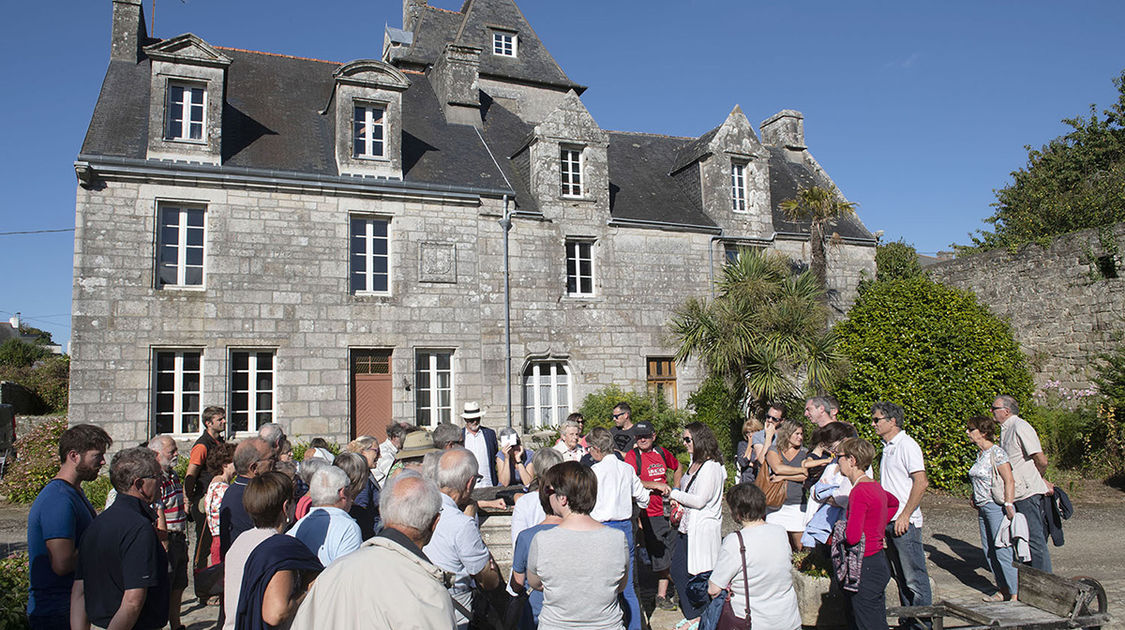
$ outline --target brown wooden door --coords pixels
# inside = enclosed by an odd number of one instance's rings
[[[392,419],[392,397],[391,350],[368,350],[352,350],[351,357],[352,391],[351,438],[361,435],[371,435],[382,441],[386,439],[386,430]]]

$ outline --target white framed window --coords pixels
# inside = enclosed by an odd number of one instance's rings
[[[206,88],[200,85],[176,82],[168,83],[166,114],[165,139],[170,140],[193,141],[203,141],[204,137],[206,110]]]
[[[574,296],[589,296],[594,294],[593,253],[594,242],[587,240],[567,240],[566,245],[567,294]]]
[[[571,375],[566,361],[536,361],[529,364],[523,374],[524,410],[523,421],[526,429],[556,427],[569,415],[571,408]]]
[[[438,350],[427,349],[415,351],[415,408],[417,425],[433,427],[440,423],[451,422],[453,405],[452,396],[453,387],[452,350]]]
[[[170,288],[202,287],[204,283],[205,237],[205,223],[206,213],[204,208],[161,203],[158,207],[157,263],[157,289]]]
[[[518,53],[518,38],[516,33],[501,31],[493,31],[493,54],[499,56],[516,57]]]
[[[228,417],[230,424],[229,432],[254,432],[263,424],[273,421],[275,416],[275,350],[232,350],[230,354],[229,395]]]
[[[372,104],[364,105],[358,104],[354,106],[353,129],[353,158],[383,158],[385,154],[385,140],[384,136],[386,107]]]
[[[153,355],[154,433],[194,434],[199,432],[201,426],[202,354],[200,350],[156,350]]]
[[[583,152],[580,147],[569,147],[563,146],[560,151],[561,195],[565,197],[580,197],[583,193],[582,170],[582,156]]]
[[[353,216],[350,221],[350,289],[353,294],[376,293],[386,294],[390,292],[389,273],[389,219]]]
[[[732,208],[734,212],[747,212],[746,166],[745,163],[736,161],[731,163],[731,190]]]

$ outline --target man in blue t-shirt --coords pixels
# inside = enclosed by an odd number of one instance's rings
[[[79,541],[97,513],[81,490],[81,482],[95,480],[105,460],[104,455],[113,442],[104,430],[94,425],[80,424],[67,429],[59,438],[60,471],[40,492],[29,512],[27,532],[30,570],[30,585],[27,612],[31,630],[65,629],[70,627],[70,598]]]

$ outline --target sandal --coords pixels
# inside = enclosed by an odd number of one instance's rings
[[[982,601],[987,602],[1001,602],[1006,601],[1005,597],[1002,593],[998,592],[990,596],[986,595],[982,597]]]

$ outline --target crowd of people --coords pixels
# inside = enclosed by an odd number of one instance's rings
[[[613,427],[586,430],[582,415],[572,413],[562,425],[557,443],[530,451],[514,430],[482,427],[483,412],[475,402],[464,405],[461,427],[447,422],[430,431],[393,423],[384,441],[361,435],[335,456],[327,441],[313,439],[299,463],[281,426],[271,423],[237,444],[226,440],[226,411],[208,406],[182,482],[176,472],[177,441],[164,434],[114,454],[109,472],[114,491],[99,515],[84,494],[80,482],[96,479],[113,440],[94,425],[73,425],[59,439],[60,473],[40,491],[29,515],[28,536],[31,576],[28,618],[32,628],[183,628],[180,612],[190,573],[199,602],[216,604],[216,627],[236,630],[274,628],[510,628],[640,630],[647,622],[634,579],[638,562],[657,577],[655,607],[683,612],[676,629],[749,628],[793,630],[801,625],[791,571],[791,553],[802,549],[830,561],[853,628],[887,629],[885,588],[893,576],[903,605],[927,606],[932,600],[921,538],[923,493],[928,485],[922,449],[903,429],[904,409],[889,401],[873,404],[869,421],[882,442],[879,481],[871,473],[877,449],[837,416],[839,407],[831,397],[813,397],[804,406],[811,434],[777,405],[745,423],[734,457],[738,479],[729,480],[719,442],[709,426],[694,421],[675,436],[659,436],[650,422],[633,422],[631,407],[622,401],[612,411]],[[998,396],[988,416],[969,418],[965,434],[980,450],[970,474],[984,551],[999,587],[992,599],[1019,598],[1013,558],[1050,571],[1045,518],[1054,489],[1042,476],[1047,464],[1037,437],[1010,396]],[[511,510],[512,571],[506,579],[480,531],[480,510]],[[680,440],[688,456],[684,464],[658,442],[661,437]],[[722,537],[724,501],[737,530]],[[473,500],[478,489],[491,486],[495,499]],[[194,523],[195,555],[189,557],[188,523]],[[927,627],[927,619],[903,619],[902,626]]]

